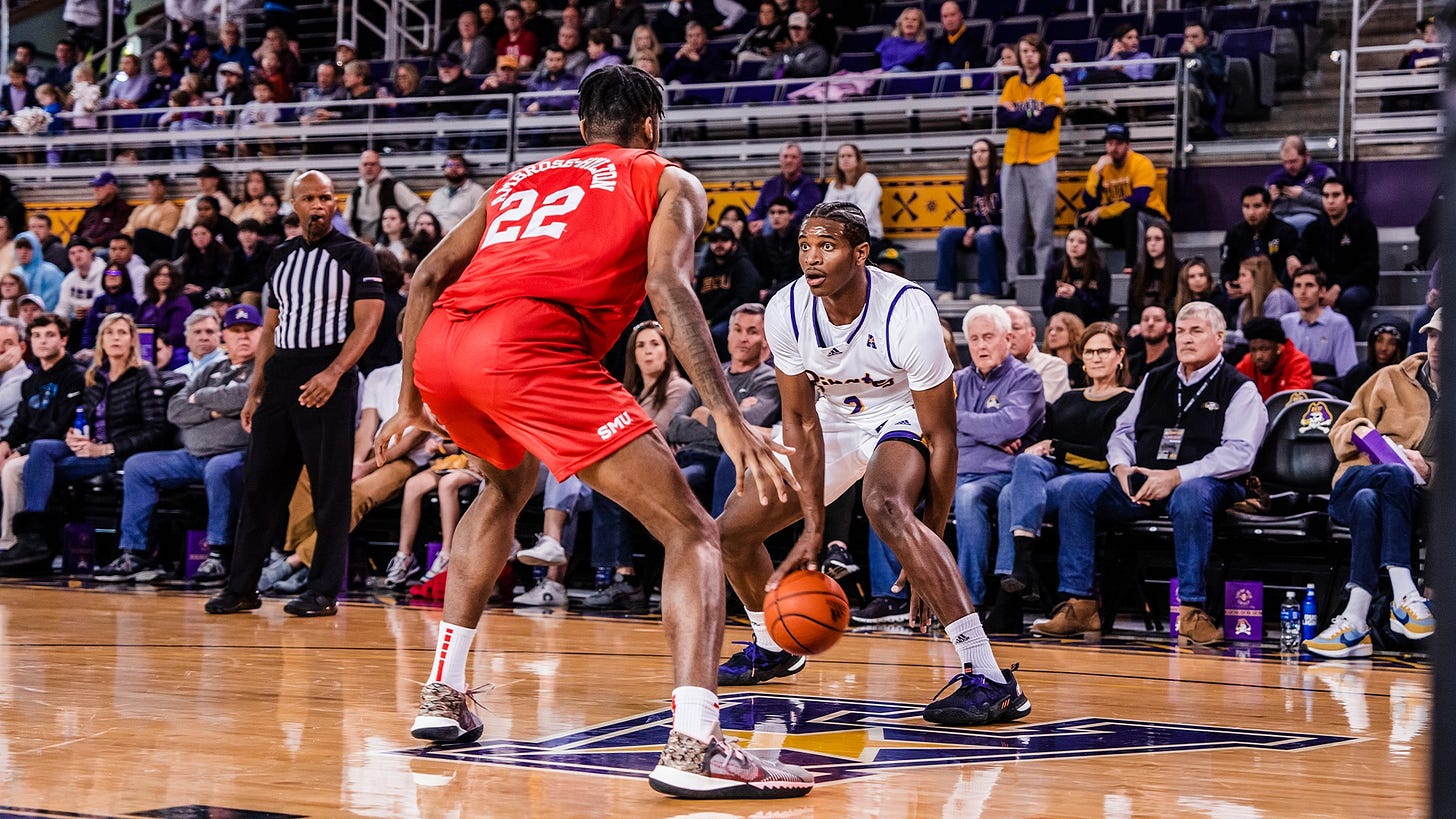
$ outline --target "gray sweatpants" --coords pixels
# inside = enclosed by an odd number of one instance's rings
[[[1055,157],[1038,165],[1016,164],[1004,166],[1001,173],[1001,192],[1003,200],[1003,237],[1007,251],[1008,262],[1016,266],[1009,269],[1018,271],[1019,275],[1041,277],[1049,267],[1053,256],[1055,217],[1057,206],[1057,163]],[[1034,246],[1035,267],[1029,270],[1025,268],[1028,229],[1034,232]]]

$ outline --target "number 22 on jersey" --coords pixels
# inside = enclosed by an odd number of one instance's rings
[[[542,237],[560,239],[566,225],[565,220],[557,219],[571,213],[579,207],[585,195],[584,189],[579,186],[571,186],[553,192],[540,199],[539,191],[528,189],[519,191],[510,195],[503,204],[502,210],[491,222],[480,246],[482,249],[494,245],[524,239]]]

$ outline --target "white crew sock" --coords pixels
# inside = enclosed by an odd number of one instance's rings
[[[782,647],[774,641],[766,627],[764,612],[747,610],[746,614],[751,623],[755,638],[755,642],[759,647],[769,651],[783,651]]]
[[[687,686],[674,688],[672,695],[673,730],[691,737],[705,743],[711,741],[719,724],[719,703],[716,693],[703,688]]]
[[[1370,592],[1358,586],[1351,586],[1349,590],[1349,600],[1343,614],[1346,618],[1363,627],[1366,622],[1372,600],[1372,596]]]
[[[1005,684],[1006,680],[995,657],[978,615],[973,612],[946,626],[946,632],[954,647],[963,665],[973,674],[980,674],[992,681]]]
[[[435,660],[429,679],[429,683],[442,683],[460,692],[466,692],[465,669],[469,659],[471,646],[476,630],[452,624],[442,621],[440,625]]]
[[[1393,566],[1388,566],[1387,570],[1391,581],[1393,598],[1397,603],[1409,594],[1419,594],[1415,585],[1409,568]]]

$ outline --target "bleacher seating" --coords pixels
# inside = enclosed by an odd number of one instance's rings
[[[1051,50],[1053,55],[1063,51],[1069,52],[1075,62],[1094,62],[1098,59],[1101,46],[1101,41],[1089,38],[1079,40],[1059,41],[1053,42]]]
[[[1000,20],[993,27],[991,33],[991,40],[994,46],[1013,44],[1026,34],[1039,34],[1042,27],[1042,18],[1034,16],[1017,16]]]
[[[1196,6],[1191,6],[1186,8],[1176,9],[1160,9],[1154,12],[1153,21],[1150,33],[1160,36],[1172,34],[1182,34],[1187,26],[1193,23],[1201,23],[1203,19],[1203,8]]]
[[[1217,6],[1209,9],[1207,20],[1207,25],[1211,31],[1221,32],[1236,29],[1257,28],[1261,23],[1261,7],[1257,4],[1241,4],[1233,5]]]
[[[1094,21],[1092,17],[1085,15],[1064,15],[1045,20],[1042,36],[1047,42],[1054,42],[1083,40],[1091,37]]]
[[[1116,29],[1125,24],[1138,27],[1141,34],[1146,18],[1142,12],[1123,12],[1121,13],[1105,13],[1099,16],[1095,30],[1095,36],[1100,39],[1108,39]]]

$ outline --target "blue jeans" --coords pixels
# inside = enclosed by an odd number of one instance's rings
[[[711,501],[719,462],[721,456],[697,450],[684,450],[676,453],[675,458],[688,484],[697,498],[707,507]],[[731,471],[731,459],[730,462],[730,475],[734,475]]]
[[[978,293],[1000,298],[1002,294],[1001,284],[1005,265],[1005,249],[1000,228],[995,226],[984,226],[977,231],[974,241],[974,246],[977,257],[978,281]],[[937,267],[936,290],[944,292],[954,292],[957,286],[958,274],[957,267],[958,253],[966,249],[962,245],[967,229],[963,227],[948,227],[942,229],[937,239]]]
[[[1312,213],[1304,212],[1280,215],[1280,218],[1296,230],[1297,234],[1302,235],[1306,228],[1317,219],[1317,215]]]
[[[733,493],[736,482],[736,469],[731,459],[725,454],[719,457],[713,476],[711,513],[715,518],[721,515],[726,505],[726,501]]]
[[[592,499],[593,518],[592,525],[592,567],[597,568],[612,568],[634,566],[634,558],[629,529],[631,518],[623,508],[601,493],[593,492]]]
[[[562,545],[568,556],[573,554],[579,511],[589,508],[591,493],[576,476],[572,476],[563,481],[557,481],[543,466],[541,471],[545,474],[543,490],[543,510],[555,510],[564,512],[567,516],[562,533]]]
[[[23,481],[25,496],[24,512],[43,512],[46,508],[57,474],[65,481],[83,480],[110,472],[113,468],[112,458],[81,458],[74,455],[63,440],[41,439],[33,442],[23,473]]]
[[[120,531],[120,548],[133,552],[148,552],[148,538],[151,516],[158,500],[158,490],[200,482],[205,485],[208,509],[207,540],[210,546],[217,547],[231,543],[234,498],[241,496],[245,450],[200,458],[183,449],[171,451],[142,452],[125,460]]]
[[[1013,531],[1019,529],[1039,534],[1047,513],[1057,511],[1060,491],[1070,476],[1086,473],[1062,465],[1043,457],[1024,453],[1017,456],[1013,466],[1012,478],[1000,494],[998,504],[999,546],[995,570],[995,574],[1010,574],[1014,568],[1014,548]]]
[[[957,483],[953,501],[956,523],[958,563],[974,605],[980,606],[986,594],[985,576],[989,567],[989,556],[994,534],[991,525],[991,512],[996,508],[1000,492],[1012,478],[1009,472],[965,473],[957,475]]]
[[[1172,522],[1180,601],[1184,605],[1202,606],[1206,599],[1205,570],[1213,539],[1215,514],[1245,497],[1243,486],[1235,481],[1210,478],[1197,478],[1180,484],[1165,502],[1146,507],[1133,503],[1110,472],[1067,475],[1059,493],[1059,591],[1077,597],[1092,597],[1095,558],[1096,526],[1099,521],[1119,523],[1131,522],[1156,516],[1165,510]]]
[[[897,593],[891,592],[891,588],[898,577],[902,567],[899,561],[871,526],[868,533],[868,553],[871,596],[899,599],[908,599],[909,593],[907,589]]]
[[[1402,465],[1352,466],[1343,474],[1331,493],[1328,511],[1335,522],[1349,527],[1351,535],[1351,567],[1350,582],[1374,594],[1378,592],[1378,568],[1392,566],[1410,569],[1414,516],[1422,491],[1415,485],[1412,474]]]

